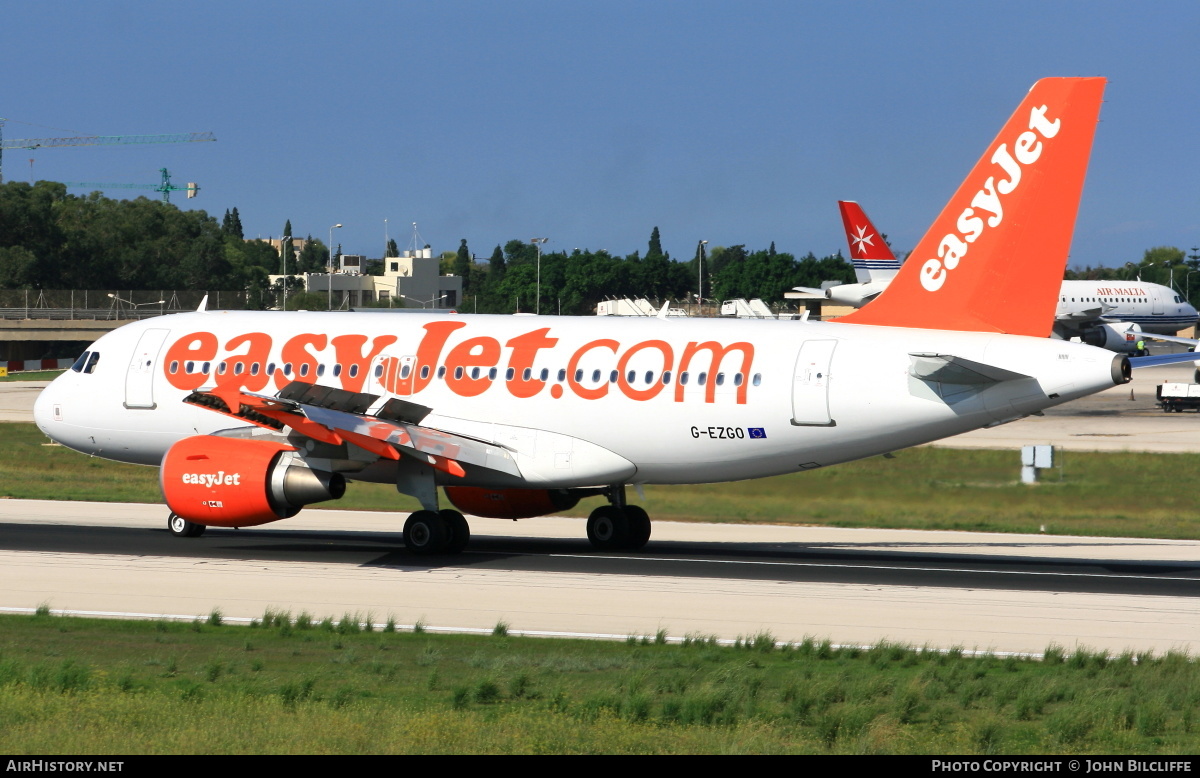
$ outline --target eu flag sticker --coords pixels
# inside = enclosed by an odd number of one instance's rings
[[[750,439],[765,439],[766,437],[765,428],[747,428],[748,434]]]

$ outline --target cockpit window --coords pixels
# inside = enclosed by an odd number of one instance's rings
[[[81,372],[86,364],[91,353],[90,351],[86,351],[80,355],[71,366],[70,369],[75,372]]]
[[[98,362],[99,356],[98,351],[92,351],[87,361],[86,366],[82,369],[85,374],[92,374]]]

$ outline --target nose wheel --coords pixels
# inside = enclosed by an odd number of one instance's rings
[[[172,535],[179,537],[197,537],[203,534],[207,526],[191,522],[172,512],[168,517],[167,526]]]

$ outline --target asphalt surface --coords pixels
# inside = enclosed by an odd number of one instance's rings
[[[210,530],[199,539],[177,539],[166,532],[163,506],[0,500],[0,610],[28,611],[42,604],[73,612],[195,618],[218,606],[230,619],[259,617],[267,607],[338,617],[347,612],[455,631],[488,631],[501,620],[515,633],[621,638],[631,634],[705,634],[730,639],[767,630],[783,641],[815,637],[867,645],[884,638],[909,644],[1037,653],[1050,644],[1112,650],[1200,650],[1200,542],[655,522],[654,539],[641,553],[599,555],[586,543],[583,520],[554,517],[514,523],[472,518],[473,540],[467,553],[455,558],[415,559],[401,547],[402,515],[309,510],[294,519],[250,530]],[[1155,406],[1154,386],[1164,381],[1190,381],[1193,368],[1188,364],[1137,371],[1133,383],[994,429],[960,435],[937,445],[1007,448],[1046,442],[1067,450],[1200,451],[1200,413],[1165,414]],[[32,403],[43,383],[0,383],[0,420],[31,421]]]

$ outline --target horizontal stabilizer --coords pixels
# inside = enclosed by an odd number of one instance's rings
[[[1029,376],[982,363],[951,355],[924,353],[914,353],[909,355],[911,359],[909,374],[920,380],[946,384],[969,385],[991,384],[1005,381],[1025,379]]]

